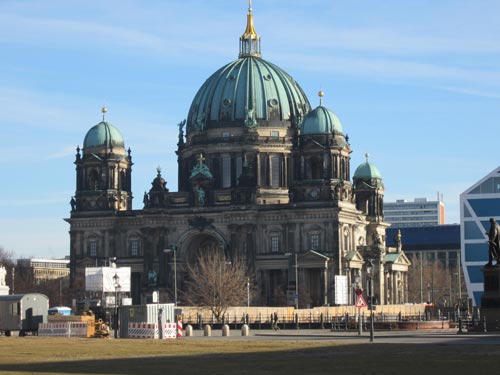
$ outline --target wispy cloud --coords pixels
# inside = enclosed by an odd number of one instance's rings
[[[44,91],[30,88],[14,87],[7,87],[4,85],[0,90],[0,106],[2,109],[2,122],[8,124],[27,125],[40,128],[63,129],[67,129],[71,124],[75,124],[75,113],[68,109],[70,102],[82,101],[82,98],[75,98],[70,95],[57,92]],[[60,104],[66,102],[66,106]]]
[[[500,92],[487,91],[470,89],[461,87],[447,86],[431,86],[439,90],[447,91],[452,92],[473,96],[483,97],[487,98],[500,99]]]
[[[52,194],[42,197],[35,199],[4,199],[0,200],[0,207],[15,207],[38,206],[43,206],[64,203],[68,203],[68,197],[70,197],[75,193],[71,191],[64,191],[56,194]]]
[[[148,24],[123,26],[111,23],[107,25],[95,22],[66,19],[21,16],[9,14],[0,14],[0,43],[32,45],[38,48],[45,46],[47,48],[62,48],[71,49],[78,45],[79,50],[83,48],[107,54],[137,55],[146,52],[149,56],[161,60],[166,58],[181,59],[188,54],[209,52],[214,55],[227,53],[230,49],[215,40],[221,35],[215,33],[210,44],[194,35],[190,38],[189,32],[182,32],[165,27],[153,32],[140,30],[139,27],[147,27]],[[190,59],[186,59],[183,63],[189,63]]]
[[[405,30],[398,29],[396,24],[393,29],[376,26],[369,28],[340,28],[329,25],[319,25],[302,21],[300,25],[302,30],[307,30],[307,33],[294,33],[294,38],[290,38],[290,28],[269,29],[266,40],[275,40],[280,41],[281,49],[285,50],[294,45],[299,45],[311,50],[318,49],[326,53],[338,53],[343,50],[381,54],[406,56],[415,55],[437,55],[462,54],[485,54],[492,55],[500,52],[500,42],[490,35],[475,36],[477,35],[470,35],[441,36],[428,32],[412,34]]]
[[[73,145],[68,145],[64,147],[59,151],[48,155],[47,155],[46,159],[57,159],[75,155],[76,151],[75,150],[75,146]]]
[[[87,44],[108,44],[118,46],[128,45],[152,49],[163,49],[165,45],[163,40],[156,36],[141,31],[114,26],[110,26],[97,23],[62,19],[56,19],[37,17],[20,16],[9,14],[2,14],[0,18],[1,29],[0,40],[4,42],[42,40],[50,36],[54,37],[45,40],[44,44],[56,44],[61,41],[66,41],[77,38],[75,42]]]
[[[443,84],[452,82],[479,85],[496,86],[500,85],[500,71],[461,68],[448,65],[444,65],[392,58],[361,57],[357,58],[326,56],[322,54],[294,54],[282,53],[274,55],[277,60],[286,61],[293,69],[322,72],[326,74],[336,71],[342,73],[347,73],[358,76],[377,78],[390,78],[394,80],[418,80],[421,84],[423,79],[433,83],[439,82]],[[455,87],[455,90],[469,90],[466,88]]]

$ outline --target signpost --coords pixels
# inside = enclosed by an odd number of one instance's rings
[[[355,291],[356,297],[357,295],[355,307],[358,308],[358,336],[360,336],[362,332],[362,326],[360,309],[368,306],[362,294],[362,290],[358,287]]]
[[[362,308],[367,307],[367,303],[361,293],[357,298],[356,304],[355,307],[358,308]]]

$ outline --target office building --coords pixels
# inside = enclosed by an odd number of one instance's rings
[[[396,200],[396,202],[385,202],[384,207],[384,215],[385,221],[396,227],[411,227],[420,226],[441,225],[445,223],[445,206],[440,195],[437,201],[428,201],[427,198],[415,198],[412,202],[404,200]]]
[[[476,306],[481,306],[481,297],[483,293],[483,274],[481,270],[488,261],[488,232],[490,228],[490,218],[494,218],[498,222],[500,219],[500,167],[497,167],[482,179],[463,192],[460,196],[461,238],[461,251],[463,262],[463,269],[467,285],[468,294],[473,300]]]

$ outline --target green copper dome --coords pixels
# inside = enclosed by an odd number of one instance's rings
[[[218,126],[229,127],[245,126],[250,128],[263,125],[278,126],[287,121],[293,121],[298,127],[305,113],[310,110],[310,104],[303,90],[291,76],[275,65],[264,60],[259,57],[247,55],[239,58],[216,71],[201,87],[192,102],[187,121],[187,132],[196,130],[200,131]]]
[[[354,172],[353,179],[382,179],[382,177],[377,167],[367,161],[363,163],[357,167],[356,171]]]
[[[114,148],[124,148],[124,140],[118,129],[108,122],[102,121],[96,125],[91,128],[87,133],[84,140],[83,148],[85,149],[101,147]]]
[[[304,115],[310,111],[311,107],[303,90],[291,76],[275,65],[262,59],[260,37],[255,30],[251,5],[249,2],[246,28],[240,39],[240,51],[238,59],[222,67],[209,77],[196,94],[189,111],[187,122],[186,135],[192,132],[200,132],[210,128],[239,127],[253,128],[260,126],[286,127],[293,125],[299,127]]]
[[[342,134],[342,127],[341,123],[339,119],[333,112],[326,108],[320,105],[316,108],[307,114],[302,122],[301,131],[303,135],[308,134],[330,134],[334,133],[338,134]]]

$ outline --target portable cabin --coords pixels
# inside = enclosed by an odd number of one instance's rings
[[[70,307],[62,306],[57,306],[49,309],[48,310],[48,315],[54,315],[58,314],[66,316],[68,316],[72,315],[72,310]]]
[[[39,323],[46,323],[49,306],[49,298],[43,294],[33,293],[23,294],[0,296],[0,332],[5,333],[6,336],[10,336],[12,331],[19,331],[19,335],[22,336],[29,332],[37,332]]]
[[[172,303],[165,303],[161,304],[151,304],[141,305],[121,306],[112,312],[118,314],[120,338],[128,338],[128,323],[145,323],[149,324],[160,323],[175,323],[175,305]]]

